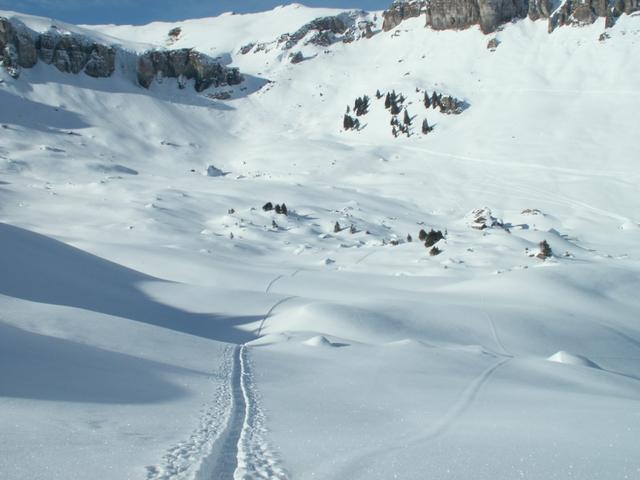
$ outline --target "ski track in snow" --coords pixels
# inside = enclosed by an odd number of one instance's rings
[[[162,465],[147,466],[147,480],[258,480],[263,479],[286,480],[288,476],[277,456],[266,441],[265,417],[258,403],[259,397],[255,388],[246,346],[242,345],[227,349],[220,370],[227,378],[217,391],[214,403],[205,411],[200,426],[187,441],[181,442],[167,451]]]
[[[201,473],[208,463],[217,440],[222,434],[228,421],[229,407],[231,400],[230,382],[223,382],[217,390],[213,403],[204,411],[200,425],[188,440],[179,443],[167,451],[163,458],[163,465],[147,466],[147,480],[174,480],[192,478],[204,479]],[[234,367],[233,362],[232,350],[230,346],[225,352],[220,369],[220,376],[229,377]],[[200,466],[200,471],[194,471]]]
[[[233,477],[234,480],[257,480],[261,479],[286,480],[288,476],[279,459],[266,440],[266,434],[265,417],[259,405],[259,397],[254,385],[254,381],[250,363],[247,352],[248,348],[244,345],[238,348],[238,361],[240,368],[239,389],[242,395],[243,399],[235,404],[244,403],[244,419],[237,447],[237,467]],[[227,477],[214,477],[222,479]],[[234,388],[234,392],[238,389]]]
[[[495,323],[489,314],[485,310],[484,314],[490,326],[493,338],[498,347],[502,350],[502,354],[510,358],[514,355],[507,349],[501,340],[496,327]]]
[[[272,280],[270,282],[265,290],[265,293],[269,293],[274,284],[284,277],[284,275],[279,275]]]
[[[429,442],[441,436],[451,429],[455,424],[473,405],[483,387],[495,373],[498,369],[502,367],[513,359],[512,357],[504,358],[490,366],[486,369],[472,381],[462,393],[454,405],[437,421],[428,429],[426,433],[402,443],[402,446],[390,448],[376,449],[358,457],[348,462],[347,466],[340,470],[340,475],[333,477],[337,479],[349,478],[354,471],[361,471],[362,467],[374,459],[404,448],[406,446],[413,446]]]
[[[460,417],[472,406],[476,399],[482,388],[498,369],[505,365],[508,362],[513,358],[504,358],[486,369],[468,385],[457,401],[438,422],[431,427],[425,435],[420,438],[417,442],[427,441],[438,437],[443,434],[453,426]]]
[[[296,296],[289,296],[280,300],[273,305],[264,317],[261,322],[256,332],[256,336],[260,337],[263,329],[266,322],[275,310],[278,307],[284,303],[292,299],[296,298]]]

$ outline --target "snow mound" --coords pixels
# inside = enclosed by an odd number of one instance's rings
[[[577,355],[572,354],[565,351],[559,351],[547,359],[552,362],[584,367],[595,368],[600,369],[601,367],[594,362],[583,356]]]
[[[320,335],[309,338],[309,339],[303,342],[306,345],[316,347],[324,347],[322,346],[332,347],[333,345],[327,338],[321,335]]]

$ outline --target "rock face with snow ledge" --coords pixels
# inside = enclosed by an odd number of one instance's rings
[[[162,77],[195,80],[195,90],[200,92],[212,86],[236,85],[242,82],[243,78],[237,68],[227,68],[209,57],[192,49],[179,49],[166,51],[156,50],[146,52],[139,57],[137,63],[137,79],[141,86],[148,88],[156,77]],[[184,83],[180,80],[179,85],[183,87]]]
[[[55,27],[44,33],[39,34],[19,24],[15,24],[5,18],[0,18],[0,59],[3,65],[12,76],[18,78],[21,68],[32,68],[40,60],[47,64],[53,64],[61,72],[77,74],[83,71],[88,75],[94,77],[108,77],[112,75],[115,69],[116,50],[112,47],[94,42],[84,36],[71,33],[61,33]]]
[[[18,78],[22,68],[33,68],[39,60],[47,64],[54,65],[60,72],[76,74],[83,72],[87,75],[96,78],[104,78],[112,76],[115,70],[117,53],[121,53],[116,47],[99,43],[77,33],[61,32],[54,26],[44,33],[38,33],[17,22],[13,22],[6,18],[0,17],[0,62],[12,77]],[[182,80],[195,80],[195,90],[200,92],[212,86],[236,85],[244,81],[238,69],[225,67],[210,57],[192,49],[181,49],[177,50],[155,50],[143,53],[138,57],[136,68],[138,83],[147,89],[154,79],[159,77],[178,78],[182,87],[186,83]]]
[[[630,14],[640,9],[640,0],[587,0],[581,1],[565,0],[560,3],[554,0],[396,0],[384,14],[383,30],[387,31],[394,28],[406,19],[418,17],[424,14],[426,18],[426,26],[438,30],[467,28],[478,24],[484,33],[492,33],[502,24],[527,17],[534,21],[543,18],[549,19],[549,33],[559,26],[570,24],[591,24],[599,17],[605,17],[610,27],[621,14]]]

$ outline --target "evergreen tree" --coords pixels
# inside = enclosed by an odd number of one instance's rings
[[[420,241],[425,241],[427,237],[427,232],[423,229],[422,228],[419,232],[419,233],[418,237]]]
[[[286,216],[288,215],[288,210],[285,203],[283,203],[281,207],[281,213]]]
[[[406,238],[407,242],[410,243],[413,241],[412,237],[409,233]]]
[[[354,122],[353,118],[349,115],[345,113],[343,120],[343,126],[344,130],[349,130],[354,128]]]
[[[273,210],[273,204],[271,202],[267,202],[267,203],[263,205],[262,209],[264,210],[262,211],[269,211]]]
[[[425,91],[424,96],[424,101],[423,99],[424,104],[427,109],[431,107],[431,101],[430,99],[427,91]]]
[[[404,124],[408,126],[411,125],[411,119],[408,113],[407,109],[406,108],[404,111],[404,121],[403,119]]]
[[[350,233],[353,234],[357,233],[357,231],[355,225],[351,224],[350,229]]]
[[[391,98],[390,93],[387,93],[385,99],[385,109],[389,109],[391,106]]]
[[[401,113],[401,109],[395,100],[393,102],[392,100],[390,111],[392,115],[398,115]]]
[[[341,231],[341,227],[338,221],[337,223],[337,220],[334,226],[334,233],[339,233]]]
[[[434,245],[439,241],[444,238],[444,237],[441,231],[436,231],[432,229],[431,229],[429,233],[426,235],[425,244],[426,247],[430,247]]]
[[[434,109],[438,107],[439,105],[439,99],[436,91],[434,91],[431,98],[431,105]]]
[[[432,127],[430,127],[426,118],[423,120],[422,127],[422,133],[426,135],[427,134],[432,130]]]
[[[382,97],[382,93],[381,95],[379,88],[376,92],[376,98],[379,99]]]

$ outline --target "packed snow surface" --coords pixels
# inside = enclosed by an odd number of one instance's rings
[[[15,79],[0,71],[0,478],[9,480],[162,479],[472,479],[586,480],[640,478],[640,396],[640,147],[637,140],[637,113],[640,108],[639,18],[623,16],[602,41],[603,19],[588,27],[563,27],[548,35],[545,22],[516,21],[495,34],[501,43],[493,53],[479,29],[437,32],[423,28],[423,19],[406,20],[397,29],[345,44],[296,46],[306,60],[293,65],[277,39],[317,17],[340,13],[291,5],[265,13],[142,26],[60,27],[129,50],[193,47],[243,71],[245,83],[198,93],[167,78],[143,90],[126,63],[118,63],[114,77],[98,79],[61,73],[42,61]],[[393,90],[404,96],[413,135],[393,137],[383,95]],[[445,115],[423,106],[424,91],[456,96],[469,105],[460,115]],[[345,108],[365,94],[372,103],[358,130],[342,131]],[[52,21],[0,11],[40,32],[48,29]],[[434,256],[419,238],[419,230],[443,232]],[[547,240],[553,254],[542,260],[541,241]],[[423,136],[419,128],[425,116],[434,130]],[[252,43],[265,48],[242,55],[241,48]]]

